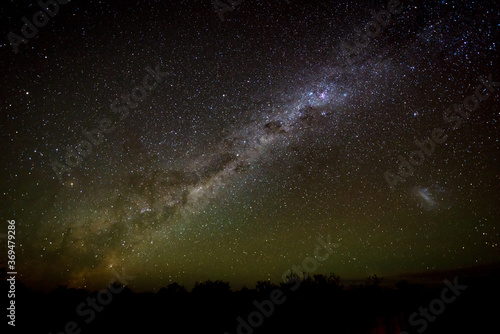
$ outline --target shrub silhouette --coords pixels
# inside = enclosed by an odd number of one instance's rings
[[[191,292],[195,295],[211,295],[226,296],[231,293],[231,289],[229,283],[219,280],[214,281],[208,280],[204,282],[196,282]]]

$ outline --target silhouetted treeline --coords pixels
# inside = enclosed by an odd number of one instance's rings
[[[234,292],[228,282],[218,281],[199,282],[189,291],[183,286],[173,283],[155,293],[135,293],[128,288],[116,283],[110,286],[110,292],[102,293],[60,287],[49,293],[31,291],[18,282],[16,292],[16,332],[31,333],[213,333],[221,334],[252,333],[384,333],[399,333],[403,331],[410,333],[469,333],[490,332],[489,328],[499,328],[495,320],[499,313],[498,298],[499,297],[498,276],[470,279],[459,279],[458,283],[468,288],[457,292],[456,298],[451,290],[443,291],[447,284],[430,287],[405,281],[401,281],[391,288],[381,286],[381,279],[376,276],[369,277],[364,284],[344,287],[339,277],[332,275],[289,276],[287,283],[275,284],[259,281],[254,288],[243,288]],[[420,315],[415,316],[421,307],[428,308],[431,301],[445,298],[447,302],[434,301],[434,310],[444,304],[446,308],[436,316],[429,315],[429,320]],[[2,280],[2,291],[7,291],[6,281]],[[408,321],[413,314],[413,322]]]

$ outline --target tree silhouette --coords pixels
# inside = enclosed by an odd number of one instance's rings
[[[384,278],[380,278],[375,274],[373,275],[372,275],[367,278],[366,285],[368,287],[379,287],[383,279]]]
[[[165,288],[161,288],[158,292],[158,294],[163,295],[179,295],[187,293],[187,291],[184,286],[180,285],[176,282],[174,282],[170,284]]]
[[[274,286],[270,281],[257,281],[256,286],[256,290],[260,293],[267,293],[276,288],[275,284]]]
[[[227,295],[231,293],[231,289],[229,283],[219,280],[214,281],[208,280],[204,282],[196,282],[192,290],[192,294],[211,295]]]

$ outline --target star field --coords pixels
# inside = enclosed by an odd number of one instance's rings
[[[220,22],[209,1],[168,3],[125,1],[117,5],[102,1],[74,2],[61,6],[59,13],[15,54],[6,37],[1,45],[2,59],[2,217],[18,222],[19,278],[32,286],[68,285],[78,287],[98,287],[108,282],[113,268],[124,268],[137,278],[130,285],[135,290],[156,290],[175,281],[191,287],[195,281],[223,279],[235,286],[251,285],[258,280],[279,280],[283,271],[313,253],[316,236],[329,236],[341,246],[317,271],[349,278],[363,278],[373,274],[386,276],[489,264],[499,261],[498,131],[500,87],[454,130],[443,119],[443,111],[473,93],[480,77],[500,81],[498,70],[499,8],[491,3],[448,1],[402,1],[402,13],[392,16],[384,30],[348,62],[340,46],[354,41],[357,33],[387,2],[367,1],[360,3],[314,1],[242,2]],[[446,127],[447,140],[392,191],[383,173],[398,173],[398,157],[418,148],[413,142],[430,136],[435,127]],[[97,128],[102,118],[110,119],[113,127],[81,162],[60,178],[53,168],[54,161],[67,166],[66,152],[86,138],[83,132]],[[149,66],[169,73],[153,90],[122,120],[111,108],[111,103],[141,84]],[[20,33],[21,17],[37,11],[36,2],[2,3],[3,31]]]

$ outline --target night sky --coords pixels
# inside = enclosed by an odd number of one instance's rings
[[[500,78],[498,53],[500,8],[491,1],[402,1],[378,33],[353,54],[351,46],[367,41],[357,35],[377,12],[388,8],[388,1],[245,1],[219,16],[210,1],[75,1],[59,5],[59,11],[25,43],[20,43],[16,54],[7,34],[21,35],[22,17],[30,19],[41,7],[32,1],[2,1],[0,54],[1,76],[1,218],[16,220],[17,278],[33,289],[67,285],[72,287],[103,288],[113,277],[112,270],[135,276],[129,285],[135,291],[154,291],[175,281],[191,289],[195,281],[228,280],[232,287],[253,286],[257,280],[280,281],[282,273],[314,253],[318,237],[329,238],[339,246],[315,273],[335,273],[344,278],[359,279],[375,274],[382,277],[493,264],[500,260],[499,163]]]

